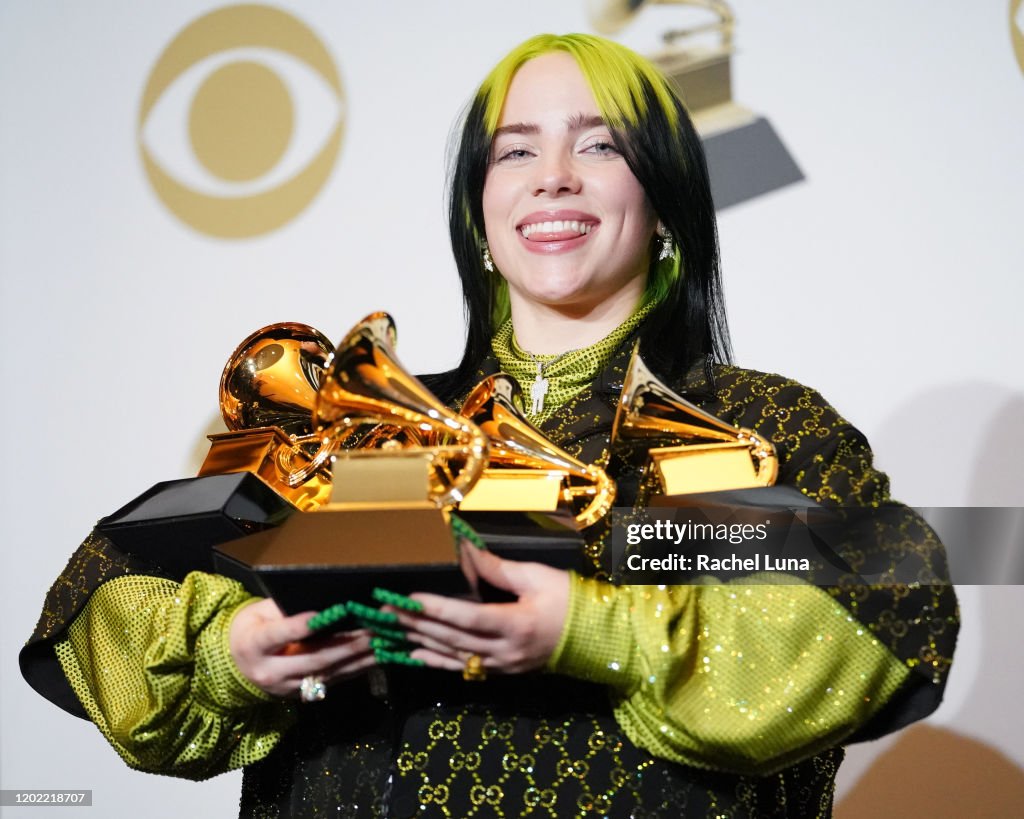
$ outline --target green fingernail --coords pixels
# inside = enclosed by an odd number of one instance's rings
[[[407,631],[400,629],[391,629],[378,625],[370,625],[370,628],[375,636],[399,642],[406,642],[407,638]]]
[[[334,605],[315,614],[307,621],[307,627],[313,631],[321,630],[334,625],[349,616],[346,604],[343,603]]]
[[[398,615],[392,612],[383,612],[375,608],[354,601],[350,601],[346,604],[347,612],[365,621],[369,624],[394,624],[398,622]]]
[[[387,604],[406,611],[418,613],[423,611],[423,604],[405,595],[378,587],[372,590],[372,595],[373,599],[383,604]]]
[[[378,662],[384,664],[388,663],[392,664],[412,666],[416,667],[425,665],[424,661],[412,658],[407,651],[391,651],[384,649],[375,649],[374,654]]]
[[[389,651],[402,650],[404,646],[408,644],[403,640],[397,640],[385,637],[373,636],[370,641],[370,647],[376,650],[381,649]]]
[[[456,536],[456,542],[462,539],[468,540],[472,545],[481,550],[486,549],[486,545],[484,541],[481,537],[467,522],[456,515],[451,515],[450,518],[452,533]]]

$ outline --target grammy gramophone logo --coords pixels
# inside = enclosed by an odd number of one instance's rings
[[[1024,72],[1024,0],[1011,0],[1010,7],[1010,29],[1013,48],[1018,64],[1022,72]]]
[[[304,23],[282,10],[260,5],[238,5],[218,9],[191,22],[169,43],[150,72],[142,97],[137,124],[139,147],[146,174],[159,198],[178,218],[204,234],[228,238],[252,237],[275,229],[297,216],[311,201],[327,179],[336,161],[343,135],[345,96],[339,73],[325,45]]]

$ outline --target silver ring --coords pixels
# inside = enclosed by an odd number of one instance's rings
[[[303,678],[299,686],[300,698],[302,702],[309,703],[324,700],[326,696],[326,686],[323,677],[318,675],[310,675]]]

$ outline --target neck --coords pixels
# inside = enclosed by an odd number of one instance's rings
[[[511,314],[517,344],[523,350],[536,355],[555,355],[594,344],[604,338],[627,319],[639,305],[643,295],[643,281],[639,288],[624,289],[592,308],[583,310],[542,304],[518,298],[514,292],[510,292]]]

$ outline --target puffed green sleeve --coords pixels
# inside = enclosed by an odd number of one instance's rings
[[[660,757],[688,765],[766,775],[841,741],[878,711],[909,676],[909,670],[842,606],[819,588],[750,581],[716,586],[619,586],[574,575],[567,623],[549,666],[552,671],[611,686],[616,718],[630,740]]]
[[[140,574],[117,577],[99,586],[68,628],[65,637],[55,645],[56,654],[70,684],[87,713],[126,762],[133,768],[200,780],[259,760],[270,752],[294,719],[292,706],[268,696],[240,674],[231,657],[227,639],[232,619],[240,609],[257,600],[231,579],[193,571],[182,583]]]
[[[660,757],[697,767],[764,775],[843,742],[877,737],[927,715],[940,703],[959,626],[956,598],[945,576],[943,544],[914,512],[890,501],[888,478],[875,468],[868,441],[812,389],[778,376],[722,366],[718,373],[714,397],[705,408],[739,426],[752,428],[773,442],[779,454],[779,483],[794,486],[811,499],[831,508],[886,510],[873,537],[849,555],[857,564],[892,567],[869,585],[853,577],[833,585],[813,585],[788,577],[779,584],[764,576],[719,585],[627,586],[574,576],[566,625],[548,667],[552,671],[609,685],[618,722],[632,741]]]

